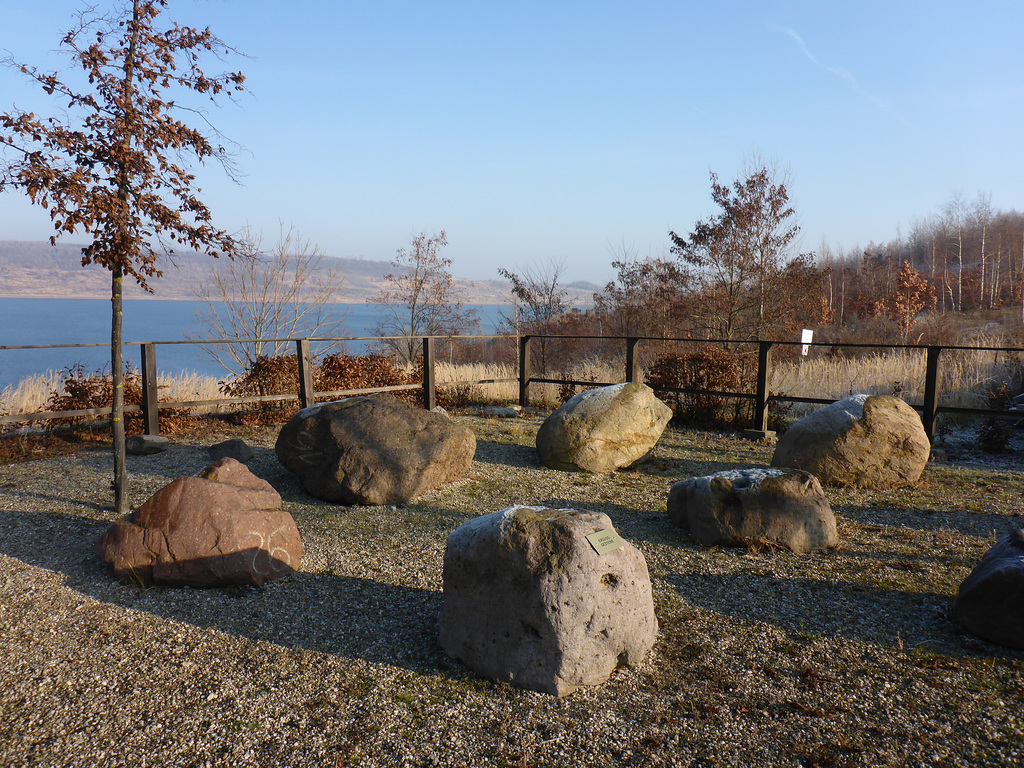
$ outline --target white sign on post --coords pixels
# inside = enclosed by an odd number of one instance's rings
[[[801,342],[803,346],[801,352],[802,356],[808,356],[809,345],[812,341],[813,337],[813,330],[807,329],[802,329]]]

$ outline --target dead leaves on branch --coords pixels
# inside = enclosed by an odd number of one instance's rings
[[[0,187],[19,188],[36,204],[50,211],[55,233],[50,242],[63,234],[88,233],[93,242],[83,250],[83,264],[98,263],[113,271],[116,267],[148,289],[146,278],[160,275],[154,264],[167,241],[214,256],[233,254],[237,245],[228,233],[211,226],[212,214],[199,197],[188,164],[217,158],[232,173],[229,153],[203,131],[176,119],[171,112],[183,110],[203,114],[164,96],[171,87],[211,98],[244,92],[244,76],[238,71],[209,76],[200,66],[203,54],[235,53],[208,30],[176,25],[162,32],[153,25],[166,4],[166,0],[135,0],[120,18],[82,17],[77,27],[62,37],[62,48],[85,76],[90,88],[79,90],[68,84],[71,78],[37,72],[35,68],[8,60],[2,62],[38,82],[45,93],[66,98],[68,115],[41,120],[32,113],[13,110],[0,114],[0,156]]]

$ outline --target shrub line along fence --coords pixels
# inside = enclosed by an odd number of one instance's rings
[[[140,346],[142,398],[141,405],[125,405],[125,413],[142,412],[145,434],[159,435],[159,410],[222,405],[262,403],[298,400],[302,408],[312,405],[317,398],[351,396],[382,392],[422,390],[424,406],[431,410],[436,404],[436,388],[448,384],[478,384],[519,383],[519,405],[528,407],[530,384],[547,384],[595,387],[612,385],[622,382],[596,382],[532,376],[531,371],[531,342],[535,339],[625,341],[625,382],[643,381],[637,351],[641,342],[680,342],[717,345],[730,343],[710,340],[652,337],[526,335],[514,336],[480,336],[428,337],[422,338],[423,366],[423,383],[321,392],[314,389],[311,343],[327,342],[408,339],[413,337],[371,337],[272,339],[263,341],[295,343],[298,366],[297,393],[225,398],[198,401],[159,402],[157,392],[156,345],[237,343],[256,340],[235,340],[135,342],[124,346]],[[751,393],[658,386],[658,390],[682,394],[752,400],[755,408],[751,428],[759,432],[767,432],[769,405],[772,401],[829,405],[834,399],[799,397],[768,393],[768,380],[772,347],[794,346],[926,350],[925,388],[923,402],[911,405],[921,413],[922,422],[929,439],[934,437],[937,414],[944,413],[1020,418],[1020,413],[939,405],[939,364],[942,351],[1024,353],[1024,348],[945,346],[814,343],[771,341],[733,341],[732,344],[758,344],[756,392]],[[517,338],[519,348],[518,378],[480,380],[473,382],[436,382],[436,338],[469,339]],[[41,421],[63,418],[110,416],[112,408],[107,407],[65,411],[10,414],[0,415],[0,424]],[[0,346],[0,350],[101,347],[109,344],[89,344]]]

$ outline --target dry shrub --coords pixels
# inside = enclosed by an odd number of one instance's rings
[[[384,355],[374,354],[356,356],[344,354],[338,354],[325,357],[314,371],[314,388],[319,392],[339,391],[365,388],[397,386],[410,383],[410,374],[394,365],[390,359]],[[422,371],[422,360],[418,369]]]
[[[331,392],[386,387],[422,382],[422,359],[410,372],[395,366],[387,356],[376,354],[358,356],[339,354],[324,357],[313,369],[313,387],[316,392]],[[257,397],[277,395],[298,394],[298,364],[296,354],[278,357],[259,356],[240,378],[221,384],[222,392],[231,397]],[[287,408],[283,413],[280,403],[255,403],[245,410],[268,414],[272,412],[287,416]],[[422,393],[417,390],[394,393],[399,397],[415,404],[422,403]]]
[[[46,406],[50,411],[66,411],[107,408],[113,406],[113,376],[107,371],[86,371],[84,364],[78,363],[61,370],[58,384],[50,393]],[[139,405],[142,401],[141,373],[127,364],[124,375],[124,405]],[[80,416],[50,420],[47,425],[60,426],[78,426],[96,421],[94,416]],[[141,427],[141,413],[125,414],[125,432],[138,431]]]
[[[220,386],[222,393],[230,397],[255,397],[293,393],[297,393],[298,370],[297,359],[295,355],[277,357],[259,356],[250,365],[243,375],[229,382],[222,382]]]
[[[984,451],[990,453],[1006,453],[1012,434],[1012,429],[1008,421],[1004,418],[990,413],[978,429],[979,444]],[[1004,382],[998,389],[989,393],[988,409],[1001,411],[1006,410],[1012,402],[1012,394],[1007,383]]]
[[[742,392],[747,377],[745,369],[749,368],[748,353],[732,354],[718,347],[706,347],[696,351],[683,354],[670,354],[660,357],[651,367],[647,375],[648,383],[660,399],[670,406],[677,421],[702,426],[723,426],[750,419],[745,404],[723,396],[668,391],[668,388],[696,390]]]

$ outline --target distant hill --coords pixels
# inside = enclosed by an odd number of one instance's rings
[[[101,267],[81,265],[81,245],[58,243],[55,247],[46,242],[0,241],[0,297],[37,298],[108,298],[110,294],[110,273]],[[132,281],[125,280],[125,298],[148,298],[170,300],[194,300],[193,285],[208,275],[214,260],[204,255],[189,252],[164,260],[160,267],[164,276],[149,281],[155,293],[147,294]],[[384,284],[383,277],[394,269],[389,262],[350,258],[325,257],[339,268],[345,279],[336,301],[343,303],[361,303],[378,294]],[[468,304],[504,304],[509,302],[509,283],[498,280],[479,281],[456,278],[456,283],[464,292]],[[598,286],[579,280],[568,287],[571,299],[578,305],[590,305]]]

